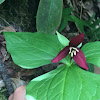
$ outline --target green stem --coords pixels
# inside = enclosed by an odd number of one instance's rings
[[[67,58],[62,60],[61,62],[68,66],[71,66],[72,62],[71,64],[71,56],[69,54]]]

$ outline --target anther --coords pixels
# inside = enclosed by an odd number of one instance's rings
[[[69,49],[69,51],[70,49],[69,54],[71,54],[71,57],[75,56],[78,51],[79,53],[79,50],[78,49],[74,47],[70,47]]]

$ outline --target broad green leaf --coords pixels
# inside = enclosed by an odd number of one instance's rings
[[[34,79],[27,85],[26,90],[26,96],[27,100],[99,100],[100,98],[100,75],[97,75],[81,69],[75,65],[73,65],[68,68],[68,66],[62,66],[48,73],[38,77]]]
[[[59,42],[65,47],[66,46],[68,46],[69,42],[69,41],[66,37],[62,35],[58,32],[56,31],[58,38]]]
[[[65,8],[67,9],[63,9],[62,18],[61,24],[59,28],[59,32],[61,32],[66,26],[70,18],[70,14],[72,10],[72,8]]]
[[[82,51],[84,52],[87,62],[95,65],[99,67],[100,67],[100,41],[95,41],[97,42],[92,42],[88,43],[82,47]]]
[[[63,4],[63,0],[40,0],[40,1],[37,13],[36,22],[37,27],[37,31],[45,33],[54,33],[59,25],[60,25],[62,14]]]
[[[37,32],[37,33],[21,32],[4,32],[4,34],[6,41],[7,49],[8,51],[11,55],[14,62],[18,65],[24,68],[29,68],[27,69],[34,68],[47,64],[51,63],[51,60],[58,54],[62,47],[62,46],[58,39],[56,35],[52,34],[42,34]],[[65,61],[64,59],[62,62]]]
[[[4,2],[6,0],[0,0],[0,4]]]

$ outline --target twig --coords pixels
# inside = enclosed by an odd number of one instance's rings
[[[5,67],[1,60],[0,61],[0,73],[3,80],[8,91],[9,95],[11,95],[14,91],[11,81],[11,80],[8,75]]]
[[[0,16],[0,17],[4,22],[10,26],[10,25],[5,19]]]
[[[82,0],[81,1],[81,7],[80,18],[81,20],[82,14],[82,7],[83,9],[82,4]]]

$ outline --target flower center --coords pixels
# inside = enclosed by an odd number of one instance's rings
[[[75,56],[78,51],[79,53],[79,50],[78,49],[74,47],[70,47],[69,49],[69,51],[70,49],[69,54],[71,54],[71,57]]]

